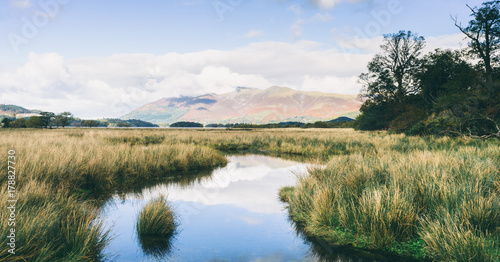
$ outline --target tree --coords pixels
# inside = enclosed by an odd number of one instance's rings
[[[486,76],[486,86],[489,91],[496,96],[499,92],[498,86],[495,87],[494,82],[494,63],[499,61],[498,52],[500,49],[500,0],[484,2],[480,8],[477,7],[473,8],[467,5],[472,12],[471,17],[474,17],[469,23],[467,27],[463,27],[458,21],[457,17],[453,18],[456,27],[470,39],[469,46],[473,54],[481,60],[485,70]]]
[[[55,121],[55,114],[51,112],[41,112],[40,115],[41,115],[40,118],[43,123],[45,128],[52,128],[53,125]]]
[[[26,128],[26,124],[27,120],[24,118],[19,118],[17,119],[13,122],[12,122],[11,126],[14,128]]]
[[[55,118],[55,122],[57,127],[62,126],[63,128],[66,126],[68,126],[73,119],[73,115],[69,112],[65,112],[58,114]]]
[[[190,127],[199,128],[203,128],[203,124],[195,122],[178,122],[171,124],[170,127]]]
[[[365,73],[360,76],[361,81],[364,82],[364,87],[368,97],[374,102],[388,102],[393,100],[401,102],[407,94],[415,93],[416,91],[414,76],[419,66],[419,57],[425,45],[425,39],[409,31],[400,31],[395,34],[384,35],[384,43],[379,47],[383,50],[382,54],[377,54],[368,65],[368,73]]]
[[[476,89],[477,91],[478,74],[477,70],[464,58],[461,52],[449,50],[440,50],[438,49],[433,52],[426,55],[422,60],[422,66],[417,75],[418,82],[421,96],[428,106],[428,109],[433,110],[437,112],[445,110],[456,110],[464,105],[470,97],[474,95]],[[454,112],[457,114],[460,112]]]
[[[37,116],[31,116],[26,122],[26,127],[29,128],[42,128],[47,126],[45,124],[41,117]]]
[[[83,120],[82,122],[82,126],[84,127],[88,127],[90,128],[99,126],[99,122],[95,120]]]
[[[1,127],[4,128],[10,128],[11,126],[11,124],[12,120],[10,118],[6,117],[7,118],[3,118],[1,122]]]
[[[400,31],[395,34],[384,35],[384,41],[381,47],[382,53],[376,55],[368,65],[368,73],[360,74],[360,79],[364,86],[364,95],[368,98],[361,108],[362,115],[357,118],[355,126],[359,129],[366,130],[387,129],[396,124],[392,121],[400,115],[405,114],[409,116],[408,111],[410,110],[414,111],[415,106],[408,106],[416,100],[414,96],[418,93],[418,85],[415,77],[420,67],[420,61],[419,57],[425,44],[425,39],[409,31]],[[410,125],[419,121],[420,116],[416,119],[405,119],[406,125]],[[414,113],[410,116],[416,116]]]

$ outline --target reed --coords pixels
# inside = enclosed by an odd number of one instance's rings
[[[161,197],[156,199],[151,200],[148,204],[144,206],[139,214],[137,225],[137,229],[138,235],[142,236],[161,237],[167,237],[171,236],[174,232],[176,225],[173,212],[169,206],[165,197]]]
[[[19,191],[16,206],[17,215],[15,221],[16,246],[15,255],[9,254],[7,246],[8,238],[2,237],[0,243],[3,247],[0,251],[0,261],[98,261],[106,257],[102,252],[110,239],[109,231],[104,228],[103,223],[99,216],[99,211],[87,202],[79,200],[63,191],[54,192],[49,186],[39,182],[31,181]],[[3,236],[9,235],[11,227],[6,222],[0,224],[0,231]],[[2,187],[0,191],[0,202],[7,203],[8,197],[6,187]],[[1,221],[7,221],[10,212],[0,212]]]
[[[377,147],[377,152],[332,156],[325,168],[313,168],[300,177],[297,185],[294,189],[286,188],[281,191],[282,198],[289,203],[288,209],[293,220],[303,225],[305,233],[315,237],[320,237],[334,244],[349,245],[368,249],[387,251],[420,258],[426,257],[445,261],[495,261],[499,260],[500,213],[498,184],[500,180],[500,151],[499,140],[481,141],[463,139],[437,138],[425,138],[397,136],[393,138],[383,138],[389,143],[379,143],[381,138],[369,141]]]
[[[294,221],[302,224],[305,233],[330,243],[391,252],[422,258],[453,260],[454,256],[447,256],[453,246],[464,246],[465,259],[474,259],[476,255],[486,261],[499,258],[500,219],[500,140],[483,141],[464,138],[409,137],[381,132],[357,132],[347,129],[332,129],[208,130],[170,130],[59,129],[55,130],[0,130],[0,157],[7,160],[7,150],[16,150],[16,181],[20,195],[28,204],[20,202],[19,217],[28,222],[20,232],[23,243],[22,259],[31,261],[86,260],[97,260],[109,238],[97,216],[89,214],[97,211],[83,199],[100,192],[122,191],[145,182],[149,183],[195,170],[210,170],[227,162],[222,153],[252,152],[285,157],[298,156],[306,161],[325,164],[325,167],[312,168],[300,176],[295,188],[286,188],[280,193],[281,199],[287,201],[290,215]],[[0,176],[0,185],[6,189],[7,176]],[[0,161],[0,169],[7,170],[7,161]],[[448,236],[456,240],[445,241]],[[2,225],[2,233],[7,228]]]
[[[172,235],[173,237],[177,225],[174,214],[165,197],[161,197],[152,200],[142,208],[139,214],[136,227],[139,243],[145,254],[158,258],[164,258],[171,250]]]

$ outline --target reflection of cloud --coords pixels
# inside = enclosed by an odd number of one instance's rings
[[[241,217],[241,221],[242,220],[248,224],[251,225],[258,225],[263,224],[263,221],[261,220],[256,219],[249,217]]]
[[[224,168],[214,171],[211,177],[207,179],[195,184],[189,188],[184,188],[174,185],[167,186],[161,185],[154,188],[148,191],[144,192],[144,199],[149,199],[159,194],[168,195],[169,201],[179,201],[196,203],[200,205],[193,208],[183,207],[183,209],[190,209],[183,213],[191,213],[203,208],[202,205],[230,205],[246,209],[252,212],[261,213],[274,213],[281,212],[282,204],[278,199],[278,192],[281,187],[295,184],[296,178],[292,171],[302,172],[306,172],[306,165],[291,161],[262,156],[256,156],[247,156],[229,157],[229,164]]]

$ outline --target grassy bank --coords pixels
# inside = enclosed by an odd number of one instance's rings
[[[355,153],[344,155],[332,156],[325,168],[314,168],[299,178],[296,188],[283,188],[280,193],[280,198],[289,203],[289,212],[292,219],[303,226],[306,234],[323,239],[330,243],[335,244],[375,250],[421,258],[429,258],[440,261],[498,261],[500,257],[500,145],[498,141],[482,141],[462,139],[405,137],[401,136],[383,135],[384,139],[370,139],[365,141],[375,146],[376,150],[369,154]]]

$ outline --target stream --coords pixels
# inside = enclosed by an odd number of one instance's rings
[[[105,252],[111,256],[110,261],[324,261],[318,251],[318,247],[313,247],[312,243],[300,235],[289,220],[286,205],[278,199],[279,188],[296,185],[296,174],[306,172],[307,164],[272,157],[256,155],[245,156],[228,156],[228,166],[214,170],[209,174],[195,176],[181,181],[165,182],[140,190],[140,192],[115,195],[106,203],[102,211],[106,226],[111,229],[113,237]],[[139,243],[135,227],[136,221],[141,208],[151,200],[160,196],[166,196],[176,215],[179,225],[176,233],[168,246],[154,252]],[[335,261],[360,261],[348,259],[335,259]]]

